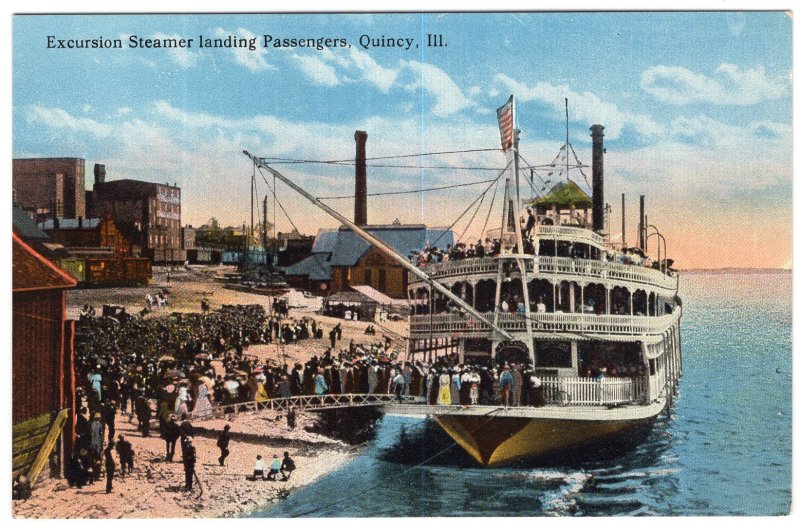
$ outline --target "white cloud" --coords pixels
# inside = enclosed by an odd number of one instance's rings
[[[422,63],[412,60],[410,61],[401,61],[401,65],[411,73],[412,81],[404,87],[410,91],[423,90],[433,98],[433,104],[430,112],[439,117],[445,117],[476,104],[465,95],[447,73],[435,66],[427,63]]]
[[[342,84],[336,72],[332,66],[324,62],[316,56],[310,55],[306,55],[292,54],[292,58],[307,78],[314,83],[325,86],[336,86]]]
[[[214,37],[224,39],[229,37],[235,40],[244,39],[248,45],[229,48],[235,62],[240,65],[253,72],[257,72],[269,69],[275,68],[266,61],[265,56],[268,50],[259,46],[258,38],[255,34],[248,30],[243,28],[239,28],[234,32],[228,31],[220,27],[216,27],[213,32]],[[254,46],[255,50],[250,49],[249,42],[255,42]]]
[[[495,84],[501,85],[521,102],[534,101],[546,104],[552,108],[555,116],[562,118],[564,110],[564,98],[568,98],[570,102],[570,118],[587,124],[602,123],[608,123],[605,132],[607,139],[615,139],[620,136],[623,128],[629,127],[642,136],[660,135],[664,132],[663,127],[653,120],[650,116],[620,110],[616,104],[602,100],[594,94],[586,91],[580,92],[573,91],[568,85],[554,85],[544,82],[538,82],[532,87],[524,84],[504,74],[497,74],[494,78]]]
[[[397,70],[379,65],[370,55],[357,49],[353,46],[350,50],[351,60],[354,67],[361,72],[363,79],[373,84],[380,89],[383,93],[387,93],[396,80],[398,74]]]
[[[94,109],[94,107],[90,104],[87,103],[87,104],[82,105],[81,110],[85,113],[89,113],[93,111]]]
[[[185,69],[191,68],[197,64],[199,57],[199,53],[190,51],[189,48],[172,47],[167,49],[168,54],[175,64]],[[177,34],[172,34],[168,35],[163,33],[158,32],[153,35],[154,39],[164,40],[165,39],[174,39],[179,40],[185,38],[181,35]]]
[[[470,98],[474,98],[476,97],[482,93],[482,88],[478,86],[472,86],[467,89],[467,94]]]
[[[60,129],[66,129],[77,132],[86,132],[96,137],[101,138],[107,137],[111,133],[112,127],[89,118],[78,118],[74,117],[62,109],[56,108],[49,108],[36,105],[32,105],[26,109],[26,118],[29,123],[34,123],[43,124],[51,128]]]
[[[680,66],[669,66],[661,65],[650,67],[642,73],[640,83],[642,89],[662,102],[679,105],[703,102],[719,105],[751,105],[780,98],[787,93],[786,82],[768,78],[762,65],[754,69],[740,70],[738,66],[730,64],[721,64],[711,77]]]

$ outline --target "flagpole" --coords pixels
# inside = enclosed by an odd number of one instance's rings
[[[525,246],[520,223],[521,214],[519,179],[519,136],[520,132],[516,127],[516,111],[514,107],[512,110],[513,114],[514,127],[513,132],[514,166],[516,194],[515,215],[513,218],[515,233],[517,240],[517,255],[515,259],[520,271],[524,309],[522,314],[525,318],[525,324],[527,341],[528,353],[533,368],[535,369],[535,361],[533,345],[532,322],[530,311],[530,295],[528,289],[526,262],[524,255],[524,246]],[[519,315],[519,310],[515,306],[515,310]]]

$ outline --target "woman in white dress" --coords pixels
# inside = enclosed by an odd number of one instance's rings
[[[187,382],[183,381],[179,385],[178,394],[175,403],[175,414],[181,415],[184,413],[188,413],[188,403],[190,399],[189,391]]]
[[[197,417],[208,415],[212,412],[212,406],[209,395],[208,378],[201,377],[198,381],[196,397],[196,402],[193,411],[194,416]]]

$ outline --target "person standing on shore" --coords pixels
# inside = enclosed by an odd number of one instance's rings
[[[398,402],[402,403],[403,399],[403,395],[405,388],[406,381],[401,370],[397,369],[394,378],[391,380]]]
[[[149,402],[143,392],[141,392],[137,399],[135,404],[136,410],[136,414],[140,429],[143,437],[149,437],[150,420],[152,413]]]
[[[116,400],[111,400],[107,402],[104,408],[103,417],[108,433],[108,441],[110,445],[114,442],[115,434],[116,405]]]
[[[327,393],[329,388],[325,379],[324,373],[324,369],[318,367],[317,373],[315,377],[315,393],[318,397]]]
[[[104,442],[103,427],[101,420],[101,414],[98,412],[94,414],[92,422],[90,424],[90,445],[93,457],[99,460],[102,456]]]
[[[113,481],[115,473],[115,463],[112,452],[113,450],[113,443],[110,442],[108,446],[104,451],[105,464],[106,480],[106,494],[111,494],[113,487]]]
[[[127,468],[128,474],[132,473],[134,462],[134,454],[131,443],[125,439],[124,435],[120,434],[116,443],[115,448],[120,459],[121,474],[124,478]]]
[[[230,432],[230,425],[226,424],[224,428],[217,441],[217,445],[220,449],[221,453],[220,457],[218,459],[220,466],[224,466],[225,459],[229,456],[230,452],[228,447],[231,437]]]
[[[190,443],[194,435],[194,430],[192,425],[188,419],[187,414],[182,414],[182,421],[179,429],[180,431],[181,441],[182,459],[186,459],[187,448]]]
[[[162,435],[166,444],[166,462],[172,462],[173,460],[177,440],[181,435],[180,429],[177,423],[176,424],[171,414],[166,419]]]
[[[193,478],[195,470],[196,458],[196,450],[192,443],[191,437],[188,437],[185,442],[186,446],[183,456],[183,461],[185,476],[185,491],[192,491],[193,485]]]

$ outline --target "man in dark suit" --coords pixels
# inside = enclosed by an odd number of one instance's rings
[[[196,450],[192,443],[191,437],[188,437],[185,442],[186,446],[183,456],[183,462],[185,474],[185,490],[190,491],[192,490],[194,471],[195,473],[196,455]]]

